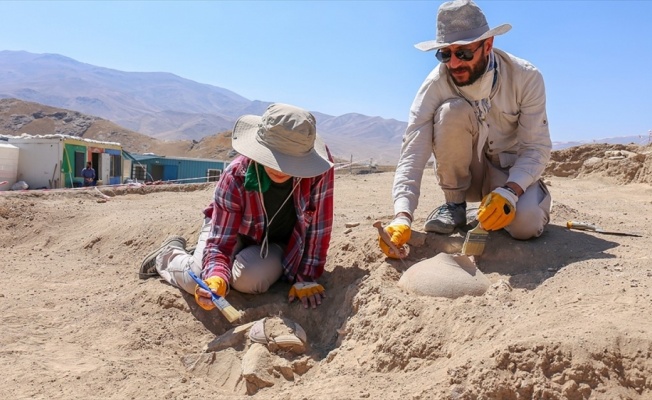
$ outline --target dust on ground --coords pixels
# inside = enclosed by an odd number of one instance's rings
[[[0,241],[6,259],[0,271],[0,364],[2,397],[14,399],[149,399],[250,398],[273,399],[643,399],[652,398],[652,266],[649,249],[652,211],[649,148],[635,149],[634,156],[606,152],[628,150],[593,146],[554,155],[546,176],[554,201],[551,224],[542,237],[529,241],[515,241],[503,232],[492,232],[478,266],[493,283],[484,296],[447,299],[411,295],[396,286],[401,274],[412,265],[439,252],[459,252],[463,241],[462,233],[445,236],[422,232],[426,215],[443,201],[432,170],[426,172],[409,257],[403,261],[385,259],[379,251],[373,221],[390,221],[392,172],[361,175],[337,174],[335,186],[335,227],[325,273],[321,280],[328,297],[317,310],[305,310],[296,303],[287,304],[288,283],[278,282],[264,295],[229,294],[228,302],[246,313],[242,324],[277,314],[299,323],[307,332],[310,348],[304,355],[271,353],[247,343],[204,354],[205,345],[234,327],[217,311],[205,312],[197,307],[192,297],[158,279],[140,280],[136,274],[142,258],[170,234],[181,234],[192,244],[197,238],[203,210],[212,197],[213,185],[164,185],[142,189],[106,188],[0,194]],[[640,232],[644,238],[612,236],[567,230],[566,220],[593,222],[608,230]],[[244,377],[242,371],[254,354],[257,375]]]

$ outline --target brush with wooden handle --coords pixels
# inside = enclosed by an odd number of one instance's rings
[[[570,229],[581,230],[586,231],[590,231],[603,234],[623,236],[642,237],[642,235],[636,233],[628,232],[606,231],[595,225],[583,222],[571,221],[567,221],[567,228]]]
[[[478,220],[477,226],[467,232],[462,248],[462,254],[469,256],[477,256],[482,254],[484,250],[488,236],[488,231],[484,230],[481,225]]]

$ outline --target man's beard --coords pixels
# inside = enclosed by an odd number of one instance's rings
[[[482,54],[479,62],[473,67],[463,67],[455,69],[454,71],[469,71],[469,78],[465,81],[461,82],[457,81],[453,75],[450,75],[454,83],[459,87],[467,86],[472,84],[476,82],[485,72],[487,67],[488,59],[485,55],[484,49],[482,49]],[[449,73],[454,72],[449,69]]]

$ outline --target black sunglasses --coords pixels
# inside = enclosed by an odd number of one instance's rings
[[[443,63],[447,63],[451,60],[452,54],[457,58],[462,61],[471,61],[474,57],[476,51],[483,46],[484,42],[483,40],[479,46],[472,50],[470,49],[462,49],[458,50],[453,53],[451,51],[444,51],[438,50],[436,53],[436,57],[439,61]]]

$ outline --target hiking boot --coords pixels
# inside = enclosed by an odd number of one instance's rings
[[[185,251],[186,241],[183,237],[175,235],[168,237],[161,245],[161,246],[147,255],[141,264],[139,272],[139,279],[147,279],[158,275],[156,268],[156,260],[157,256],[170,247],[173,248],[178,248]]]
[[[458,204],[450,202],[447,202],[437,208],[431,212],[426,221],[424,228],[426,232],[432,232],[444,234],[448,234],[453,233],[455,229],[466,225],[466,202]]]

